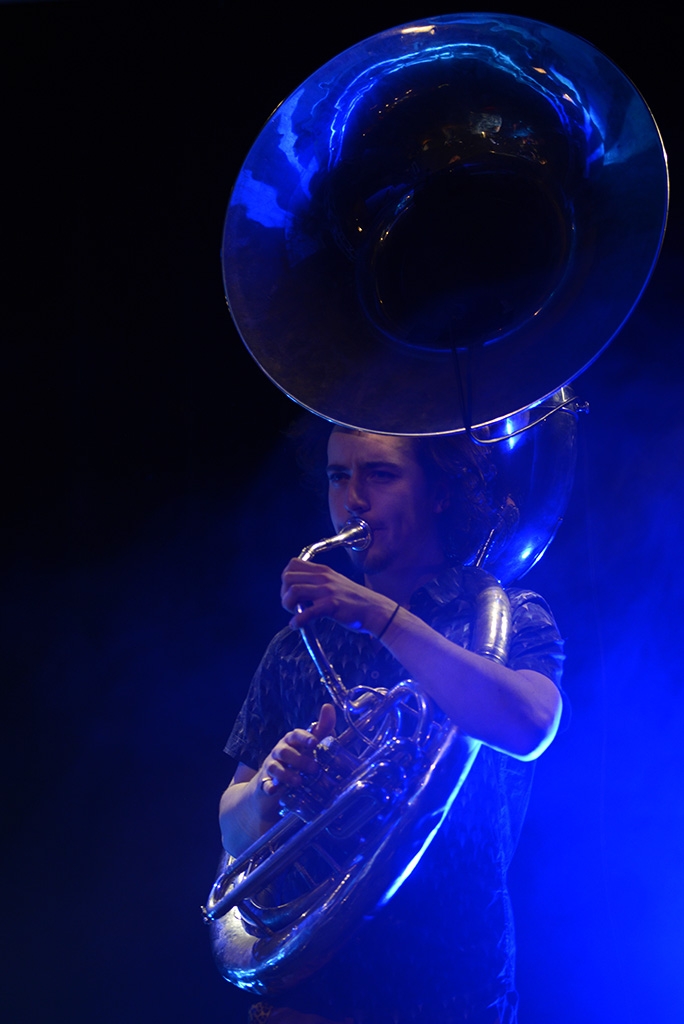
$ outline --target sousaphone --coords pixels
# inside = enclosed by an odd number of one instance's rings
[[[529,500],[504,547],[491,537],[484,565],[506,584],[521,575],[542,554],[562,514],[574,460],[576,400],[568,386],[605,348],[631,314],[655,266],[665,226],[668,190],[666,160],[657,127],[639,92],[615,65],[586,41],[548,25],[515,16],[477,13],[442,16],[393,28],[351,47],[318,70],[278,107],[254,144],[240,172],[228,206],[222,255],[228,304],[244,343],[265,373],[298,404],[331,422],[378,433],[421,435],[467,431],[474,439],[527,459]],[[444,816],[473,755],[472,744],[449,728],[437,739],[419,689],[381,705],[386,696],[349,695],[349,751],[322,752],[342,781],[313,794],[311,807],[295,807],[234,867],[227,857],[205,908],[219,968],[229,980],[259,993],[284,987],[311,971],[332,953],[354,922],[392,894],[428,846],[433,822]],[[281,877],[322,845],[322,860],[335,863],[335,832],[342,833],[345,852],[354,818],[363,819],[362,856],[354,854],[285,907],[272,900]],[[433,807],[421,775],[396,815],[396,842],[377,823],[408,769],[401,758],[412,743],[433,766],[455,748],[454,764],[441,769]],[[484,580],[487,612],[476,627],[488,656],[502,657],[507,626],[499,588]],[[374,788],[368,814],[350,807],[350,786],[370,780]],[[387,721],[423,721],[426,738],[388,733]],[[548,482],[544,522],[532,511]],[[356,753],[359,736],[368,748],[367,765]],[[400,772],[387,751],[401,747]]]

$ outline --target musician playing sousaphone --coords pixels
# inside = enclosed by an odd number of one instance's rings
[[[311,749],[336,728],[336,714],[306,651],[298,628],[315,623],[322,644],[348,685],[391,686],[410,675],[450,719],[483,745],[445,823],[419,867],[382,911],[318,974],[280,997],[256,1003],[252,1019],[292,1024],[352,1021],[356,1024],[443,1021],[453,1024],[512,1024],[517,1018],[513,924],[506,875],[526,810],[534,761],[554,739],[561,713],[562,640],[546,603],[524,588],[508,591],[514,625],[506,667],[467,650],[474,612],[463,562],[477,533],[485,537],[493,514],[488,504],[487,465],[478,448],[462,434],[443,438],[408,438],[332,428],[327,447],[328,502],[333,527],[338,531],[350,517],[362,517],[372,529],[372,544],[364,551],[350,552],[355,578],[349,578],[320,563],[291,560],[282,573],[281,599],[291,619],[266,652],[225,750],[239,762],[233,780],[222,797],[220,818],[224,847],[237,856],[276,821],[281,793],[318,770]]]
[[[282,572],[281,600],[291,620],[266,651],[225,749],[238,765],[221,802],[221,832],[227,854],[205,909],[218,965],[228,980],[255,993],[251,1024],[517,1024],[513,920],[506,879],[529,799],[533,763],[557,735],[561,714],[562,639],[544,599],[522,587],[503,591],[485,571],[498,529],[507,530],[506,489],[494,495],[492,464],[480,445],[482,428],[513,449],[524,424],[509,434],[508,421],[534,415],[595,359],[629,316],[655,265],[667,211],[667,174],[660,136],[646,105],[619,69],[586,42],[553,27],[510,15],[476,13],[444,16],[390,29],[340,54],[312,76],[277,109],[250,151],[234,188],[225,223],[223,263],[228,302],[245,344],[269,378],[325,423],[329,512],[338,542],[348,529],[364,543],[350,548],[350,576],[311,559],[308,548]],[[386,731],[361,764],[341,736],[363,739],[375,705],[410,692],[412,717],[429,724],[427,744]],[[491,563],[492,576],[511,585],[541,556],[562,515],[563,503],[545,509],[544,530],[505,564]],[[386,820],[400,837],[403,811],[412,828],[398,875],[384,877],[396,851],[382,842]],[[533,458],[535,475],[556,488],[573,452],[574,433],[552,465]],[[337,768],[355,764],[337,800],[329,798],[328,757]],[[299,854],[310,836],[309,853],[330,868],[329,887]],[[350,840],[355,815],[374,832]],[[451,750],[470,752],[451,778]],[[441,786],[427,811],[415,797],[433,788]],[[272,862],[294,868],[286,880],[268,872]],[[414,788],[404,803],[391,802],[408,778]],[[333,918],[351,933],[344,944],[328,925]],[[444,727],[446,738],[438,754],[431,738]],[[294,889],[286,901],[273,891],[281,883]],[[401,759],[412,743],[419,755],[412,764]],[[340,681],[359,702],[352,713]],[[369,906],[362,904],[357,881],[367,887]],[[333,665],[318,657],[311,632]],[[403,714],[392,706],[386,719],[400,722]]]

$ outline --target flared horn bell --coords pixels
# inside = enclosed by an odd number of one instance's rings
[[[569,383],[604,349],[631,313],[655,265],[665,225],[668,191],[666,162],[658,130],[640,94],[618,68],[590,44],[555,27],[510,15],[458,14],[396,27],[350,48],[319,69],[277,109],[254,144],[235,184],[227,214],[222,255],[228,303],[244,342],[265,373],[298,404],[335,423],[391,434],[436,434],[483,426],[532,407]]]

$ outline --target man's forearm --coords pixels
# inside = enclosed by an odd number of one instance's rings
[[[233,781],[222,795],[219,816],[222,839],[224,849],[233,856],[238,856],[270,828],[277,819],[279,803],[275,795],[265,793],[260,783],[260,774],[251,772],[251,777],[244,778],[251,770],[241,765]],[[237,781],[239,772],[242,781]]]
[[[421,685],[447,715],[467,734],[489,745],[522,759],[531,759],[539,755],[553,739],[560,718],[561,697],[553,682],[538,672],[512,670],[458,646],[440,635],[413,614],[401,608],[382,637],[382,642],[415,681]]]

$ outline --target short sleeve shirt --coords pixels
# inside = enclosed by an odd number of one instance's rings
[[[518,1019],[514,976],[514,928],[506,877],[527,807],[534,766],[483,746],[441,829],[416,870],[384,909],[316,976],[286,994],[280,1002],[306,1012],[323,1014],[333,1019],[352,1016],[356,1024],[414,1024],[435,1019],[451,1024],[512,1024]],[[311,725],[328,696],[299,633],[288,628],[279,633],[267,648],[225,749],[233,758],[256,770],[285,731]],[[564,644],[548,607],[539,595],[524,589],[508,590],[514,627],[507,665],[515,670],[531,669],[546,675],[560,687]],[[390,687],[408,676],[402,666],[374,638],[347,630],[330,620],[323,620],[315,627],[323,648],[348,689],[358,685]],[[473,623],[477,571],[451,566],[413,595],[411,611],[453,642],[468,647]],[[356,977],[353,987],[343,979]]]

